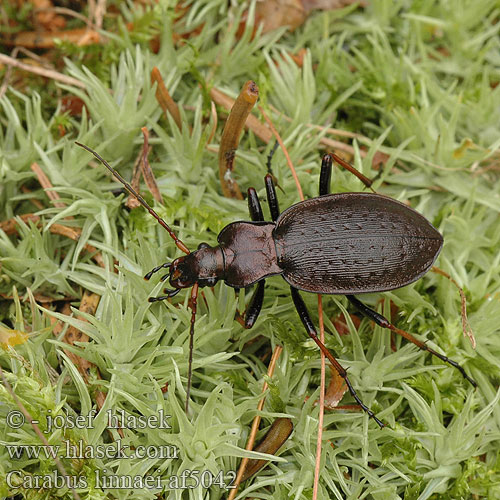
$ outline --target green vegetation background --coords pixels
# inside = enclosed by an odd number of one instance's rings
[[[94,407],[97,387],[107,392],[106,407],[137,415],[170,414],[173,430],[125,431],[124,445],[175,445],[180,449],[178,459],[102,459],[62,460],[69,473],[86,475],[90,486],[79,492],[82,499],[154,499],[158,492],[145,490],[103,491],[91,482],[97,469],[124,475],[160,474],[164,480],[187,469],[210,470],[214,475],[238,468],[268,364],[259,358],[265,345],[284,345],[263,413],[262,435],[277,415],[291,416],[295,429],[275,462],[246,484],[241,498],[307,499],[312,495],[318,413],[319,353],[306,336],[294,310],[286,283],[280,277],[268,279],[263,311],[254,329],[244,330],[233,320],[237,302],[233,290],[221,283],[204,291],[196,323],[193,390],[189,417],[184,414],[190,310],[183,292],[170,303],[149,304],[146,298],[162,292],[158,278],[145,283],[142,276],[153,267],[180,254],[166,232],[143,210],[125,211],[122,198],[109,192],[119,186],[74,141],[92,146],[127,178],[142,146],[141,126],[151,129],[153,149],[150,159],[166,204],[156,208],[191,249],[203,241],[213,245],[220,230],[234,220],[248,219],[246,203],[222,197],[215,154],[225,117],[221,109],[212,148],[206,147],[213,126],[208,90],[214,86],[236,97],[244,81],[254,79],[260,88],[260,100],[284,139],[307,197],[316,196],[323,134],[308,124],[335,127],[369,137],[354,142],[356,167],[375,180],[376,191],[410,203],[439,229],[446,241],[437,263],[465,289],[470,323],[477,339],[476,351],[462,335],[459,292],[447,279],[432,273],[399,291],[362,297],[366,303],[389,315],[388,301],[381,307],[380,297],[390,298],[399,308],[394,322],[463,365],[480,386],[475,391],[456,370],[397,338],[393,353],[389,334],[364,319],[357,330],[347,315],[350,335],[338,335],[332,321],[348,309],[345,297],[324,296],[327,344],[341,361],[364,402],[389,426],[382,430],[362,412],[328,411],[325,416],[319,498],[345,499],[500,499],[500,411],[498,390],[500,350],[500,85],[499,1],[377,1],[366,7],[313,13],[293,34],[284,29],[252,38],[253,3],[241,39],[234,36],[247,5],[217,0],[193,1],[186,16],[173,24],[174,10],[165,0],[148,9],[118,2],[119,15],[104,18],[109,43],[92,47],[58,46],[66,73],[86,84],[86,92],[30,76],[22,92],[10,88],[0,102],[0,221],[33,211],[30,197],[42,201],[44,227],[20,223],[18,237],[0,233],[0,293],[21,298],[1,301],[2,328],[32,332],[27,343],[0,351],[0,364],[14,390],[43,429],[46,413],[87,414]],[[10,459],[5,444],[41,444],[28,424],[17,430],[7,427],[6,414],[18,407],[2,384],[0,388],[0,496],[33,499],[72,498],[67,490],[8,489],[5,475],[14,469],[26,474],[46,474],[56,470],[53,459]],[[91,337],[90,344],[73,350],[96,365],[103,379],[86,385],[51,332],[49,315],[76,326]],[[242,190],[255,186],[262,200],[266,158],[272,146],[246,132],[238,149],[236,177]],[[31,292],[53,297],[74,296],[77,309],[83,288],[102,296],[95,317],[64,317],[34,303]],[[187,124],[182,133],[160,111],[148,75],[157,65]],[[110,441],[103,413],[91,429],[65,429],[45,435],[51,444],[82,441],[93,446]],[[282,210],[299,199],[282,152],[278,149],[272,167],[282,189],[277,193]],[[51,206],[29,166],[37,161],[68,208]],[[219,499],[227,494],[215,485],[208,489],[166,491],[159,498]],[[87,106],[80,118],[62,113],[59,100],[60,93],[80,96]],[[364,185],[347,173],[336,170],[332,182],[332,192],[361,191]],[[63,221],[83,230],[79,242],[48,232],[48,226]],[[108,268],[99,268],[82,248],[88,242],[101,252]],[[202,30],[182,44],[172,43],[172,32],[189,32],[198,27]],[[389,155],[377,172],[370,167],[376,151]],[[302,294],[317,323],[316,295]],[[161,42],[159,54],[151,53],[148,41],[159,33]],[[307,48],[302,68],[288,56]],[[115,258],[121,272],[112,272]]]

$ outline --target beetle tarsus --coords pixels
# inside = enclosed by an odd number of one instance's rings
[[[448,357],[437,352],[425,345],[425,350],[434,355],[443,361],[449,364],[459,370],[465,379],[469,381],[473,386],[473,387],[477,388],[477,382],[475,382],[472,378],[467,375],[463,367],[461,366],[455,361],[449,358]]]
[[[279,146],[278,140],[277,142],[276,140],[268,156],[267,157],[267,161],[266,163],[268,175],[269,174],[273,176],[272,167],[272,161],[273,157]]]
[[[361,408],[367,413],[370,418],[373,418],[380,428],[384,428],[385,424],[380,420],[379,420],[373,412],[361,401],[356,392],[352,386],[348,378],[347,377],[343,377],[350,392],[352,396],[356,401]]]

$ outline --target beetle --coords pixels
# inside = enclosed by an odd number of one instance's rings
[[[334,154],[324,154],[322,161],[318,197],[299,202],[280,213],[275,187],[270,173],[265,176],[265,185],[272,221],[265,221],[255,188],[248,189],[248,203],[251,221],[238,221],[229,224],[219,233],[215,247],[202,242],[196,251],[190,252],[165,222],[125,180],[99,154],[82,144],[76,143],[94,155],[157,220],[169,233],[179,248],[187,254],[156,267],[144,276],[146,280],[161,269],[169,268],[162,280],[168,279],[172,289],[165,289],[166,295],[149,298],[150,302],[165,300],[177,294],[181,289],[193,287],[191,333],[193,329],[198,287],[214,286],[219,279],[235,289],[257,286],[245,315],[245,328],[251,328],[259,315],[263,302],[265,278],[280,274],[290,286],[293,302],[307,333],[319,347],[344,380],[352,396],[361,407],[381,427],[385,426],[359,398],[348,377],[346,371],[319,339],[299,290],[320,294],[344,295],[359,311],[377,324],[402,336],[419,347],[458,369],[473,386],[477,384],[458,363],[432,349],[409,333],[396,327],[383,316],[364,304],[353,295],[394,290],[416,281],[429,271],[443,245],[443,237],[422,215],[404,204],[384,195],[358,192],[331,194],[329,189],[333,160],[343,165],[344,161]],[[189,399],[190,376],[187,394]]]

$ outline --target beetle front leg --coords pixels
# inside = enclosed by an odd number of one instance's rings
[[[253,295],[250,303],[245,313],[244,329],[248,329],[252,328],[258,317],[261,311],[263,300],[264,295],[265,281],[263,280],[258,283],[255,291]]]
[[[261,311],[263,302],[265,284],[265,280],[258,282],[258,283],[253,295],[248,306],[242,315],[237,309],[235,315],[235,320],[239,322],[245,329],[249,329],[253,327]],[[236,293],[239,294],[240,289],[236,289]]]
[[[344,380],[351,394],[355,400],[368,415],[375,420],[378,425],[382,428],[385,426],[365,404],[361,401],[347,376],[347,372],[340,364],[330,352],[326,346],[318,338],[316,330],[308,312],[304,302],[296,288],[291,287],[292,298],[298,313],[308,334],[318,346],[339,374]]]
[[[380,326],[388,329],[403,337],[416,345],[421,349],[426,351],[459,370],[463,376],[465,378],[476,388],[477,384],[472,378],[467,375],[465,371],[458,363],[428,347],[425,343],[419,340],[412,335],[405,331],[396,327],[383,316],[364,304],[352,295],[347,295],[348,300],[363,314]]]

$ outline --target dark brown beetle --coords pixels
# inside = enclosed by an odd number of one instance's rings
[[[263,302],[265,277],[280,275],[290,284],[293,301],[308,334],[314,340],[343,378],[356,402],[383,428],[383,424],[362,402],[348,379],[346,371],[317,337],[315,328],[298,290],[322,294],[344,294],[358,310],[380,326],[391,330],[458,369],[471,384],[477,385],[455,361],[431,349],[410,334],[392,325],[387,319],[358,300],[353,294],[368,293],[397,289],[418,280],[430,269],[442,247],[443,239],[440,233],[420,214],[402,203],[385,196],[369,193],[328,194],[333,158],[343,163],[336,155],[326,154],[323,158],[320,179],[320,196],[293,205],[280,214],[275,188],[270,174],[265,177],[266,189],[272,222],[265,222],[256,192],[252,187],[248,191],[249,212],[252,222],[234,222],[225,227],[218,236],[218,245],[213,248],[203,242],[192,254],[166,224],[128,183],[96,153],[85,146],[77,143],[95,155],[170,233],[179,248],[188,254],[153,269],[144,278],[149,279],[153,273],[168,267],[169,271],[162,279],[169,279],[172,289],[165,289],[166,295],[148,299],[152,302],[164,300],[175,295],[183,288],[194,287],[194,312],[198,286],[212,286],[220,279],[233,288],[245,288],[257,283],[257,287],[245,316],[245,328],[251,328],[259,315]]]

